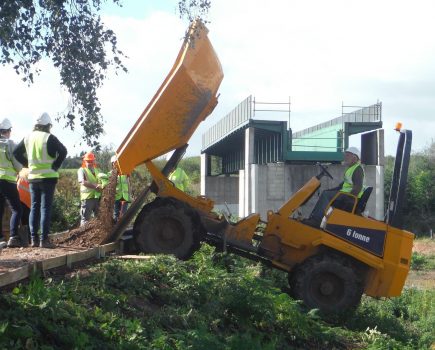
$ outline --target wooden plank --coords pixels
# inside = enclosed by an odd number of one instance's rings
[[[50,269],[66,265],[66,259],[67,255],[63,255],[61,256],[55,257],[42,260],[42,270],[45,271],[50,270]]]
[[[2,287],[16,282],[26,278],[29,277],[29,265],[26,265],[19,268],[0,274],[0,287]]]
[[[90,259],[104,257],[109,252],[115,251],[119,249],[119,242],[115,242],[88,249],[83,251],[65,254],[57,257],[53,257],[38,261],[29,263],[19,268],[0,274],[0,287],[2,287],[19,281],[29,277],[30,274],[36,271],[47,271],[51,269],[63,266],[67,266],[71,268],[72,264],[78,262]]]
[[[148,260],[154,256],[150,255],[120,255],[113,258],[118,259],[126,259],[143,260]]]
[[[91,248],[87,250],[80,252],[68,254],[66,259],[66,263],[68,267],[71,267],[73,263],[93,258],[98,258],[98,251],[99,253],[98,247],[96,248]]]
[[[101,256],[105,256],[105,252],[106,253],[118,250],[116,249],[119,249],[119,242],[117,241],[115,242],[109,243],[101,246],[98,248],[101,248],[101,251],[103,255]]]

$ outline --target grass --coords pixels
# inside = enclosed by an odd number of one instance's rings
[[[434,270],[435,268],[435,255],[429,255],[416,252],[413,252],[411,262],[411,269],[416,270],[421,270],[425,271],[430,270]]]
[[[10,293],[3,292],[0,296],[0,348],[17,349],[62,349],[66,348],[87,349],[341,349],[429,349],[435,340],[432,332],[435,326],[434,304],[435,292],[413,289],[405,290],[401,297],[388,300],[365,298],[357,310],[343,319],[328,323],[320,318],[315,310],[308,311],[281,291],[287,277],[283,273],[269,269],[234,256],[214,253],[211,247],[204,245],[190,261],[182,262],[168,256],[157,256],[144,262],[109,260],[64,280],[33,278],[29,284],[19,286]]]

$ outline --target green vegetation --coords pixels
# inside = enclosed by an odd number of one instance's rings
[[[413,252],[412,257],[411,264],[411,268],[414,270],[435,270],[435,255],[427,255],[415,252]]]
[[[426,149],[422,151],[411,155],[406,196],[403,208],[403,217],[405,228],[419,236],[427,236],[430,230],[435,228],[435,141]],[[388,202],[390,185],[393,171],[394,161],[394,157],[387,157],[385,169],[385,200]]]
[[[401,297],[389,300],[376,300],[366,297],[356,312],[332,323],[321,320],[315,310],[306,311],[300,303],[293,300],[283,291],[286,278],[284,273],[269,270],[239,257],[215,253],[211,247],[204,245],[189,262],[181,262],[169,256],[157,256],[145,261],[131,261],[109,260],[62,281],[33,278],[29,284],[16,287],[12,292],[0,294],[0,348],[17,349],[26,348],[61,349],[65,348],[88,349],[327,349],[429,349],[435,338],[432,331],[435,325],[435,291],[406,290]]]
[[[73,168],[64,168],[60,170],[60,178],[56,188],[56,194],[54,199],[51,232],[61,232],[72,228],[78,225],[80,220],[79,209],[80,211],[80,199],[79,184],[77,180],[77,170],[81,165],[80,157],[68,157],[66,163]],[[186,192],[194,196],[199,195],[200,177],[200,157],[188,157],[181,160],[179,166],[185,170],[190,179],[190,186]],[[144,165],[140,165],[132,172],[130,180],[132,197],[135,198],[141,193],[147,184],[151,183],[151,176]],[[98,165],[101,170],[107,172],[111,170],[109,167],[110,163],[110,158],[114,151],[109,147],[103,147],[102,151],[96,153]],[[163,167],[165,161],[161,159],[154,162],[160,167]]]

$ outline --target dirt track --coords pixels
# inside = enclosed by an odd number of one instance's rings
[[[414,241],[413,250],[413,252],[415,252],[426,255],[435,255],[435,239],[432,240],[428,239],[420,239],[422,240],[418,240]]]
[[[87,248],[73,247],[58,247],[54,249],[30,248],[10,248],[2,250],[0,254],[0,274],[8,271],[25,265],[29,263],[34,262],[41,261],[46,259],[68,254],[69,253],[78,252],[86,249]]]
[[[429,270],[419,271],[411,270],[406,281],[406,286],[411,287],[415,287],[425,289],[435,289],[435,270]],[[435,255],[435,240],[425,239],[422,239],[414,241],[413,251],[420,254],[429,256],[430,255]]]

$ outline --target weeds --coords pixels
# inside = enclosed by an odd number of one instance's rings
[[[428,255],[422,254],[415,252],[412,253],[411,265],[411,269],[416,270],[434,270],[435,268],[435,255]]]
[[[410,289],[405,291],[401,297],[389,300],[375,300],[367,297],[356,311],[340,324],[329,324],[321,319],[315,310],[307,312],[283,291],[286,274],[271,271],[249,261],[230,255],[215,253],[211,247],[204,245],[190,261],[182,262],[168,256],[158,256],[146,261],[126,261],[110,260],[93,267],[85,277],[76,276],[63,281],[43,280],[33,277],[29,284],[19,286],[10,293],[0,294],[0,348],[16,349],[20,348],[155,349],[342,349],[350,348],[389,349],[429,349],[433,341],[435,292]]]

